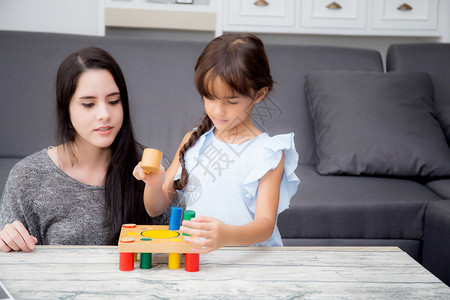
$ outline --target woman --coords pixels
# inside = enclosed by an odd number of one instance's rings
[[[57,114],[58,119],[57,134],[57,146],[44,149],[25,158],[14,166],[11,171],[2,196],[0,215],[0,248],[2,251],[20,250],[27,252],[33,249],[35,244],[116,244],[122,223],[155,224],[166,224],[168,219],[167,213],[155,218],[148,217],[142,202],[143,184],[132,179],[132,172],[142,153],[142,148],[134,139],[129,110],[127,87],[121,70],[115,60],[106,52],[100,48],[89,47],[78,51],[68,56],[61,64],[57,73],[56,86]],[[163,164],[168,166],[168,160],[163,158]]]

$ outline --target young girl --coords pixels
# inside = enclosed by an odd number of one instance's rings
[[[10,173],[1,199],[0,224],[0,249],[4,251],[21,250],[28,252],[33,249],[35,244],[116,244],[122,223],[159,224],[167,223],[168,214],[153,220],[145,212],[142,200],[144,185],[134,180],[130,180],[130,176],[142,153],[142,147],[135,142],[131,123],[126,84],[120,67],[108,53],[98,48],[89,47],[78,51],[68,56],[60,65],[56,78],[57,126],[58,146],[44,149],[25,158],[14,166]],[[166,158],[162,163],[168,165]]]
[[[276,225],[277,215],[288,207],[291,198],[296,191],[299,181],[294,173],[298,160],[293,138],[293,133],[271,137],[266,133],[261,132],[252,124],[251,115],[254,106],[265,98],[273,84],[269,66],[262,41],[253,34],[231,34],[218,37],[208,44],[198,59],[195,68],[195,84],[202,98],[206,115],[201,124],[193,131],[186,134],[178,149],[173,162],[166,172],[161,166],[159,171],[146,176],[138,164],[134,171],[134,176],[146,183],[144,194],[144,202],[147,212],[152,216],[160,214],[169,206],[178,191],[183,192],[187,209],[195,211],[197,216],[189,221],[183,221],[180,231],[193,236],[184,238],[200,253],[206,253],[227,245],[282,246],[281,236]]]

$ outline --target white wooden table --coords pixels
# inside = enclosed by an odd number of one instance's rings
[[[402,251],[395,247],[298,247],[270,248],[226,247],[206,255],[200,255],[200,271],[194,273],[186,272],[183,268],[171,271],[167,266],[167,254],[153,254],[153,268],[147,270],[139,269],[139,263],[135,263],[135,270],[130,272],[119,271],[119,255],[116,247],[68,246],[39,246],[30,253],[16,252],[0,253],[0,280],[16,299],[145,299],[166,298],[189,299],[265,299],[269,298],[284,299],[290,298],[315,299],[450,299],[450,288]]]

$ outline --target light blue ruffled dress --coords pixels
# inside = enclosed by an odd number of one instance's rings
[[[200,137],[194,146],[185,153],[185,165],[189,175],[189,180],[182,193],[187,209],[195,211],[197,216],[212,216],[227,224],[234,225],[244,225],[254,220],[259,181],[268,171],[277,167],[281,159],[283,150],[285,155],[284,170],[281,183],[278,210],[278,214],[289,207],[290,199],[296,192],[300,181],[294,172],[298,163],[298,155],[295,148],[293,133],[271,137],[266,133],[262,133],[254,138],[243,143],[233,144],[223,142],[216,138],[213,128]],[[253,246],[283,246],[277,225],[270,239]],[[181,166],[174,179],[179,179],[181,175]]]

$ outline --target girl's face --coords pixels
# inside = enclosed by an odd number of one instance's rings
[[[70,118],[75,131],[75,142],[79,145],[90,145],[99,148],[107,148],[112,144],[122,126],[123,120],[123,109],[120,97],[119,89],[109,71],[100,69],[98,70],[87,70],[79,77],[77,87],[71,99],[69,106]]]
[[[218,77],[211,82],[210,90],[213,91],[215,96],[211,96],[211,98],[203,97],[204,105],[206,113],[212,121],[218,133],[234,132],[238,133],[245,129],[246,126],[251,129],[251,115],[254,104],[263,99],[266,93],[260,96],[260,92],[255,93],[255,97],[254,98],[238,94],[234,91]]]

